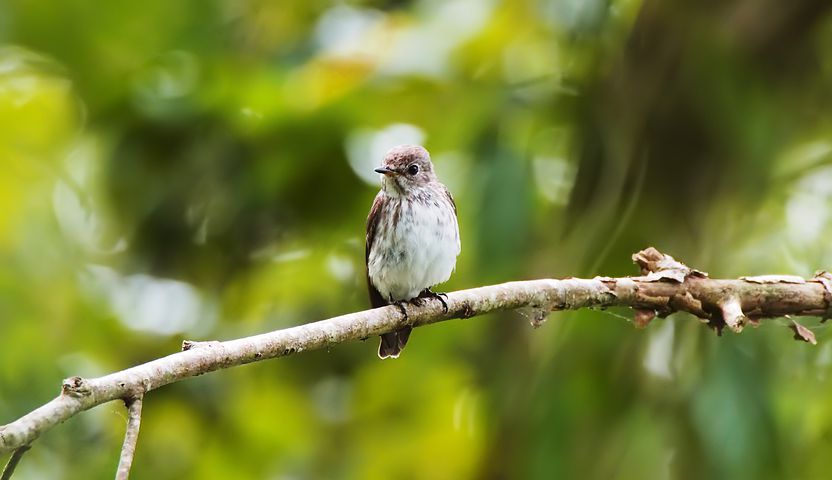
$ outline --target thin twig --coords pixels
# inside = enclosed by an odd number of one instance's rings
[[[115,480],[128,480],[134,456],[140,428],[143,396],[139,395],[128,400],[124,400],[128,411],[128,417],[124,440],[121,452],[120,459],[116,473]]]
[[[24,445],[14,450],[12,455],[2,471],[2,475],[0,475],[0,480],[9,480],[14,472],[23,454],[32,447],[29,445]]]

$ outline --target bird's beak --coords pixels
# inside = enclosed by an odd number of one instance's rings
[[[380,167],[373,170],[376,172],[385,175],[392,175],[398,173],[394,170],[390,169],[386,167]]]

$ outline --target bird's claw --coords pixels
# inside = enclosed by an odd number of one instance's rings
[[[430,298],[438,299],[442,303],[443,309],[443,313],[447,314],[449,311],[449,309],[446,301],[448,297],[446,293],[438,293],[434,292],[429,289],[425,289],[415,300],[419,299]]]
[[[439,293],[438,292],[437,297],[439,299],[443,306],[444,313],[446,314],[449,312],[449,308],[447,304],[448,295],[445,293]]]
[[[408,323],[409,322],[409,318],[404,304],[407,302],[403,301],[398,301],[394,303],[399,309],[402,314],[404,322],[404,323]]]

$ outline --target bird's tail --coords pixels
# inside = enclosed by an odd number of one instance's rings
[[[383,359],[390,358],[398,358],[408,341],[412,328],[408,326],[395,332],[383,334],[380,337],[380,343],[378,353],[379,358]]]

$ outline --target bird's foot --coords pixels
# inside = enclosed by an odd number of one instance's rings
[[[443,308],[443,313],[448,313],[449,309],[446,301],[447,299],[447,294],[443,293],[438,293],[434,292],[428,288],[428,289],[423,290],[417,298],[419,300],[427,298],[431,298],[439,300],[442,304]]]
[[[409,322],[409,320],[407,312],[405,305],[406,301],[397,301],[393,303],[399,308],[399,309],[402,314],[404,320],[404,324]]]

